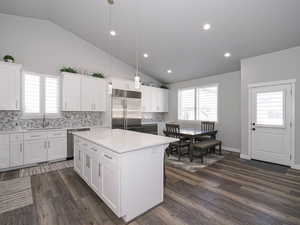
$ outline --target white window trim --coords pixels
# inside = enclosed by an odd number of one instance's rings
[[[192,124],[196,122],[197,123],[201,122],[201,120],[197,120],[196,118],[197,106],[196,108],[197,100],[197,88],[218,87],[217,88],[217,117],[216,121],[211,121],[214,122],[217,124],[219,123],[219,88],[220,84],[218,83],[211,83],[213,84],[209,84],[198,86],[193,86],[189,87],[179,88],[177,92],[177,103],[178,107],[177,116],[177,121],[181,122],[188,123]],[[183,90],[189,90],[192,89],[196,89],[195,94],[195,114],[195,119],[193,120],[185,120],[179,119],[180,106],[179,99],[179,92]]]
[[[39,119],[44,117],[47,118],[53,118],[53,119],[62,117],[61,112],[61,77],[57,75],[55,75],[43,74],[29,71],[23,70],[22,75],[22,86],[21,84],[22,90],[21,89],[22,97],[22,114],[21,119]],[[40,89],[40,103],[41,113],[26,113],[24,112],[25,104],[25,74],[30,74],[40,76],[44,78],[42,80],[41,78]],[[45,78],[48,77],[58,78],[59,82],[58,83],[58,113],[53,114],[45,113]]]

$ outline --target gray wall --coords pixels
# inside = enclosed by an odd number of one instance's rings
[[[0,39],[0,58],[2,59],[4,55],[9,54],[15,56],[16,62],[24,65],[25,69],[30,71],[49,74],[59,74],[59,71],[62,66],[71,66],[93,72],[104,72],[106,76],[110,76],[123,78],[132,79],[135,69],[127,64],[111,56],[105,52],[99,49],[75,35],[48,21],[2,14],[0,14],[0,28],[1,32]],[[142,81],[158,83],[155,80],[148,76],[144,75]]]
[[[242,117],[241,115],[242,133],[242,154],[248,155],[248,85],[259,82],[266,82],[282,80],[293,79],[297,79],[296,85],[296,116],[295,120],[296,124],[296,153],[295,158],[296,164],[300,164],[300,113],[300,106],[297,102],[299,101],[300,97],[300,52],[300,47],[293,48],[277,52],[256,57],[245,59],[241,61],[241,90],[242,92],[241,107]]]
[[[169,102],[169,112],[165,119],[168,121],[173,121],[177,122],[178,108],[178,89],[186,87],[191,87],[219,83],[219,103],[218,114],[219,120],[217,125],[219,133],[218,136],[222,140],[225,147],[229,147],[233,150],[240,150],[241,146],[241,135],[240,114],[241,116],[240,107],[240,71],[235,72],[217,75],[198,79],[175,83],[170,85]],[[179,121],[180,125],[184,127],[199,126],[199,122],[185,122]]]

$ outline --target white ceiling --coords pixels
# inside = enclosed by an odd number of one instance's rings
[[[294,0],[150,0],[115,0],[115,4],[112,9],[112,26],[119,34],[109,42],[108,33],[108,5],[107,0],[0,0],[0,13],[4,13],[50,20],[106,51],[110,53],[131,65],[135,65],[135,40],[137,27],[139,23],[140,45],[140,56],[142,71],[160,81],[168,83],[200,77],[239,70],[241,59],[288,48],[300,45],[300,0]],[[212,24],[212,29],[206,32],[201,29],[204,23]],[[226,59],[222,56],[228,51],[232,53],[232,58]],[[143,51],[149,53],[150,57],[146,60],[142,56]],[[168,68],[172,68],[173,74],[166,74]],[[137,7],[140,15],[137,24]]]

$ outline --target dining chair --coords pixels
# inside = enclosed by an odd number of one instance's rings
[[[180,133],[180,125],[178,124],[166,124],[166,128],[165,135],[169,137],[171,137],[179,139],[179,141],[175,142],[169,144],[169,146],[167,150],[167,154],[168,156],[171,154],[176,153],[178,156],[178,160],[180,160],[181,156],[186,155],[190,153],[190,145],[191,143],[184,138],[182,136]],[[188,150],[184,151],[185,147]]]
[[[203,131],[214,131],[215,127],[215,122],[207,121],[201,121],[200,128]],[[195,141],[198,142],[206,140],[212,139],[212,137],[208,135],[203,135],[203,136],[196,138]]]

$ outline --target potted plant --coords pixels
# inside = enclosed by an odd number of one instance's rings
[[[60,69],[60,72],[76,73],[78,73],[77,70],[73,69],[75,68],[69,67],[62,67],[64,68]]]
[[[98,73],[93,73],[92,76],[98,78],[104,78],[104,75],[102,73],[96,72]]]
[[[14,58],[10,55],[5,55],[3,58],[3,59],[5,62],[9,62],[14,63],[15,62]]]

